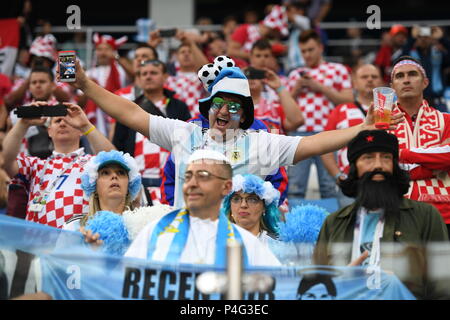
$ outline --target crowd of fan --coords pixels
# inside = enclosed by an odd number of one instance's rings
[[[143,185],[142,192],[117,205],[96,200],[98,204],[114,212],[141,206],[165,204],[180,208],[177,193],[178,169],[173,154],[160,143],[156,144],[147,129],[139,130],[106,113],[105,109],[87,89],[57,81],[58,63],[58,49],[74,49],[87,77],[106,90],[135,103],[151,115],[194,123],[205,131],[213,125],[202,107],[217,82],[209,75],[233,64],[242,69],[248,80],[254,113],[246,116],[241,128],[260,130],[293,137],[291,141],[303,141],[297,136],[309,137],[325,131],[348,128],[363,124],[373,99],[372,90],[376,87],[389,86],[395,65],[400,57],[409,65],[417,66],[429,83],[417,108],[421,107],[429,115],[443,120],[440,141],[432,146],[448,147],[447,107],[444,97],[447,69],[450,65],[450,44],[443,28],[423,26],[410,28],[396,24],[384,33],[379,50],[371,53],[360,49],[361,30],[348,28],[348,36],[352,41],[343,64],[326,60],[325,54],[328,50],[325,30],[321,29],[321,22],[331,7],[331,1],[312,1],[308,7],[300,1],[292,1],[279,5],[268,6],[261,22],[249,16],[242,25],[233,17],[224,18],[222,31],[177,30],[173,38],[180,43],[174,52],[165,52],[161,46],[166,40],[157,28],[149,33],[147,42],[135,43],[135,48],[124,55],[119,49],[128,39],[94,34],[95,53],[92,66],[86,65],[86,52],[79,34],[75,35],[73,42],[59,44],[49,25],[26,47],[20,48],[13,77],[0,76],[0,126],[2,145],[0,180],[0,208],[9,215],[59,228],[80,219],[92,211],[93,198],[86,200],[87,187],[83,183],[83,170],[90,167],[94,155],[101,151],[119,150],[133,157]],[[315,151],[301,159],[297,156],[264,177],[272,189],[262,180],[256,182],[277,195],[261,203],[259,216],[263,216],[274,201],[281,212],[289,212],[289,199],[305,199],[311,165],[316,164],[321,198],[338,198],[341,209],[354,201],[343,194],[337,186],[351,173],[352,163],[345,148],[338,151],[337,155]],[[411,138],[403,135],[413,134],[402,127],[398,133],[400,149],[407,149],[410,163],[420,165],[409,169],[414,181],[426,181],[414,187],[407,197],[414,198],[421,188],[435,188],[421,199],[436,206],[448,227],[450,225],[448,171],[445,158],[450,152],[440,148],[438,160],[421,162],[412,160],[428,142],[418,141],[410,146]],[[53,105],[63,103],[68,107],[68,116],[50,119],[18,119],[13,110],[22,105]],[[264,198],[252,189],[228,189],[228,217],[239,224],[239,217],[234,215],[234,208],[258,203]],[[245,228],[246,221],[240,226],[270,242],[268,234],[277,229],[272,222],[262,228],[257,223]],[[230,114],[232,105],[225,95],[212,100],[220,110],[226,102]],[[125,175],[117,167],[102,171],[98,166],[98,175]],[[406,117],[413,127],[420,124],[417,113]],[[230,119],[220,119],[220,112],[215,127],[226,127]],[[236,163],[243,156],[244,150],[233,150]],[[184,177],[186,183],[192,178],[187,171]],[[199,181],[203,174],[195,172],[195,179]],[[413,107],[402,105],[406,114]],[[86,233],[93,243],[99,239]],[[445,229],[438,241],[447,238]],[[206,18],[198,24],[212,24]],[[131,169],[128,161],[121,167]],[[400,101],[408,101],[397,92]],[[446,176],[434,174],[440,169]],[[291,167],[286,166],[304,160]],[[204,257],[209,261],[215,257]]]

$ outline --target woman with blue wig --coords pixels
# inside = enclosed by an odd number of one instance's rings
[[[271,241],[277,239],[279,230],[278,225],[281,219],[281,214],[278,209],[278,205],[280,194],[278,190],[274,188],[272,184],[254,175],[247,174],[245,175],[237,175],[233,177],[233,188],[231,193],[224,199],[222,207],[223,212],[228,216],[230,220],[253,234],[261,240],[267,247]]]
[[[135,208],[134,203],[141,191],[142,185],[141,178],[136,161],[129,154],[113,150],[108,152],[100,152],[86,164],[81,180],[81,186],[85,195],[89,200],[89,212],[72,217],[66,223],[62,229],[73,231],[81,231],[86,242],[96,245],[102,245],[104,251],[110,254],[122,255],[143,226],[152,220],[172,210],[170,206],[163,206]]]

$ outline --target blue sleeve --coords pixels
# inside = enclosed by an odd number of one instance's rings
[[[175,164],[172,157],[172,152],[166,162],[162,178],[161,187],[161,199],[162,203],[167,204],[173,206],[174,200],[175,178]]]
[[[267,181],[271,182],[274,187],[280,192],[280,198],[279,205],[281,205],[287,197],[288,189],[288,176],[285,168],[284,167],[280,167],[277,172],[273,175],[270,175],[266,176],[265,181]]]

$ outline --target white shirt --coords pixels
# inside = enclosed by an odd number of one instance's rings
[[[294,137],[271,134],[264,131],[256,131],[239,129],[235,130],[235,137],[228,140],[224,143],[211,138],[209,130],[204,133],[200,127],[192,123],[188,123],[178,120],[164,118],[152,115],[150,119],[150,141],[172,152],[175,162],[175,168],[176,178],[174,196],[174,208],[180,208],[184,206],[184,201],[182,193],[182,186],[188,158],[196,149],[211,149],[222,153],[229,159],[233,169],[233,174],[254,174],[264,179],[268,175],[273,174],[282,166],[292,165],[297,147],[302,137]]]
[[[215,258],[215,253],[217,229],[219,220],[202,219],[190,216],[190,225],[188,237],[185,247],[181,255],[179,263],[199,264],[202,260],[206,264],[214,264]],[[281,264],[271,251],[258,240],[253,234],[238,226],[236,226],[241,236],[247,253],[249,265],[256,266],[280,266]],[[148,243],[155,227],[160,220],[151,223],[143,229],[132,243],[125,255],[125,256],[138,258],[147,259]],[[168,248],[157,247],[155,251],[167,251]]]

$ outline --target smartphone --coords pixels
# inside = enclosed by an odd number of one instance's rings
[[[50,117],[63,116],[67,115],[67,106],[60,104],[59,105],[49,106],[21,106],[15,109],[14,112],[18,118],[31,118]]]
[[[76,70],[75,64],[76,58],[75,51],[69,50],[71,51],[59,51],[58,53],[59,73],[60,77],[60,82],[75,82],[75,78]]]
[[[265,70],[258,69],[251,67],[250,67],[246,69],[244,73],[247,78],[250,79],[262,79],[266,78],[265,74]]]
[[[161,37],[167,37],[165,38],[174,37],[176,35],[177,31],[177,29],[175,28],[173,29],[163,29],[159,31],[160,38]]]

